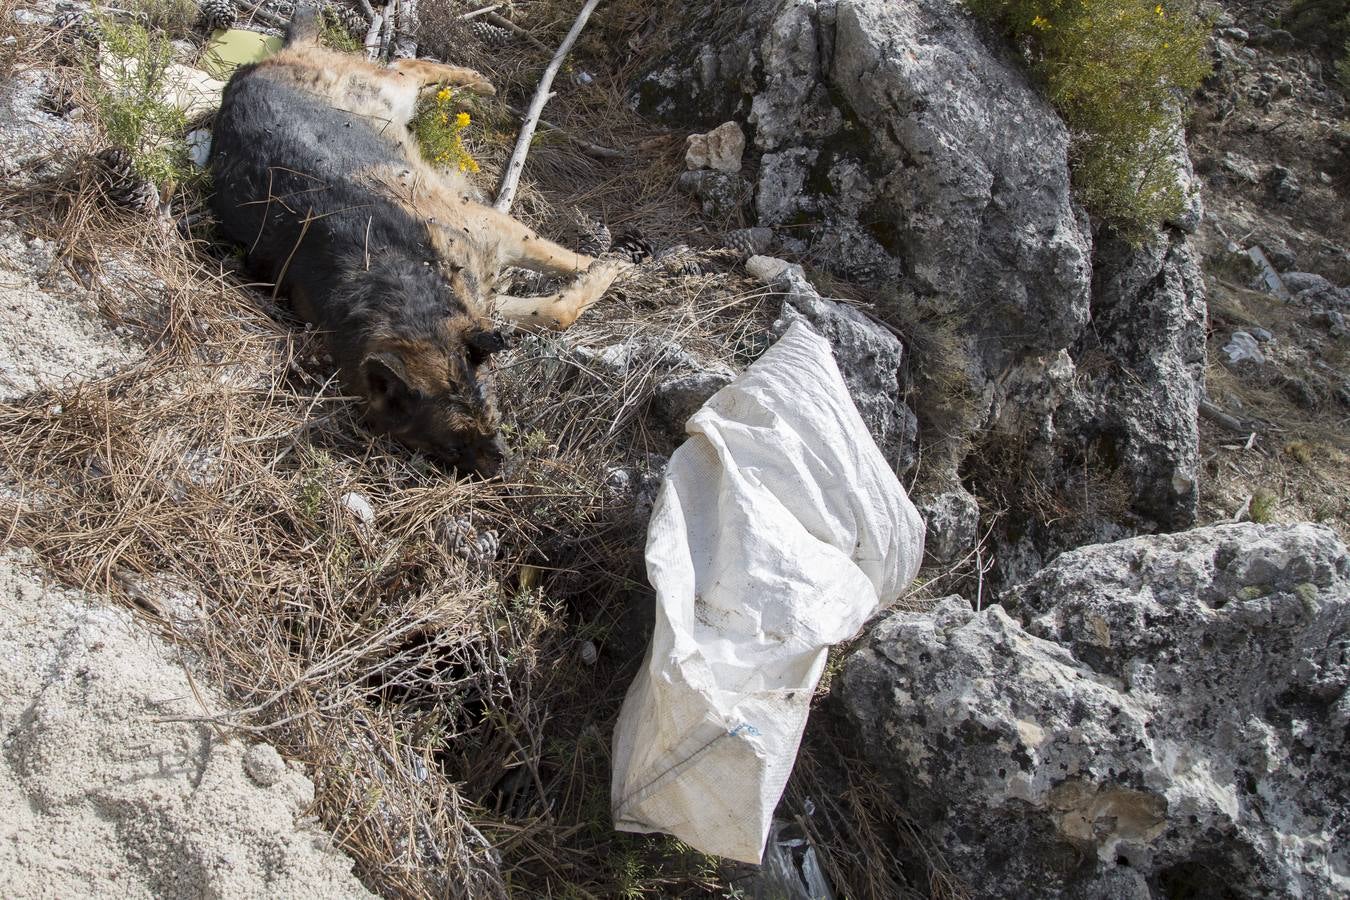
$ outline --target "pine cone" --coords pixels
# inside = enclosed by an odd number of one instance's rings
[[[639,263],[654,256],[653,246],[650,241],[637,232],[629,230],[612,243],[607,255],[618,257],[633,263]]]
[[[475,527],[469,517],[459,517],[452,519],[446,518],[440,523],[437,536],[444,546],[453,554],[471,565],[484,566],[491,564],[498,556],[500,544],[499,536],[496,530],[480,530]]]
[[[160,202],[158,190],[153,184],[135,172],[131,155],[123,149],[114,147],[102,151],[96,156],[100,163],[99,181],[108,199],[115,205],[138,211],[148,211],[157,208]]]
[[[349,7],[333,2],[326,2],[323,8],[324,16],[335,22],[353,38],[359,40],[363,40],[369,28],[369,24],[361,13]]]
[[[231,28],[236,23],[237,13],[232,0],[200,0],[200,20],[203,26],[209,31],[223,30]]]
[[[702,276],[704,272],[695,252],[685,244],[677,244],[664,250],[656,256],[656,260],[667,274],[679,277],[691,277]]]
[[[583,254],[595,257],[602,255],[609,251],[613,243],[612,235],[607,225],[599,219],[583,218],[578,221],[579,238],[578,251]]]
[[[503,47],[511,41],[512,33],[507,29],[479,20],[473,20],[469,26],[469,31],[479,42],[489,49],[498,49]]]
[[[773,234],[771,229],[764,227],[755,227],[734,230],[726,233],[723,237],[723,246],[740,254],[747,257],[766,253],[773,243]]]
[[[63,65],[73,65],[79,58],[98,48],[98,33],[93,19],[85,12],[77,10],[60,14],[52,22],[50,26],[56,34],[59,43],[58,62]]]

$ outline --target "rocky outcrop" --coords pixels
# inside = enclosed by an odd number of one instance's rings
[[[1181,235],[1168,235],[1135,250],[1116,237],[1098,244],[1093,288],[1092,327],[1073,348],[1076,360],[1097,359],[1104,368],[1084,373],[1089,387],[1075,395],[1074,403],[1059,416],[1083,446],[1093,441],[1105,464],[1123,473],[1129,482],[1131,513],[1167,530],[1185,528],[1195,522],[1199,457],[1198,410],[1204,383],[1206,309],[1203,278],[1190,245]]]
[[[772,283],[784,296],[781,314],[773,326],[773,333],[780,337],[795,321],[804,320],[828,341],[852,399],[883,455],[895,471],[902,473],[913,467],[916,457],[917,422],[915,415],[902,400],[898,376],[904,353],[903,345],[893,334],[858,310],[823,297],[809,284],[798,267],[792,266],[784,269]]]
[[[1350,632],[1350,555],[1330,530],[1316,526],[1265,527],[1245,524],[1127,540],[1066,553],[995,606],[977,612],[959,598],[946,598],[929,613],[900,612],[882,621],[845,665],[839,693],[871,759],[900,785],[908,812],[927,829],[976,897],[1021,897],[1032,884],[1043,897],[1274,896],[1331,897],[1350,891]]]
[[[96,598],[45,584],[30,553],[0,552],[0,762],[0,893],[7,897],[65,896],[371,898],[351,872],[352,861],[307,817],[315,802],[314,784],[266,743],[246,747],[211,724],[226,706],[175,647],[151,635],[124,609],[109,607]],[[199,612],[187,604],[175,616]]]
[[[1194,191],[1183,214],[1151,244],[1135,250],[1104,234],[1094,256],[1091,226],[1071,197],[1067,129],[998,36],[986,33],[956,0],[753,0],[721,12],[691,8],[674,53],[640,83],[636,101],[645,111],[695,127],[739,121],[750,142],[735,188],[711,184],[721,173],[693,173],[704,209],[752,210],[759,226],[773,228],[781,250],[876,288],[888,299],[880,310],[907,338],[919,369],[942,367],[949,375],[910,383],[926,444],[923,492],[947,512],[970,491],[985,500],[998,493],[1024,525],[992,539],[1022,555],[1028,565],[1000,568],[995,575],[1006,584],[1063,548],[1128,533],[1187,527],[1194,522],[1198,452],[1197,405],[1202,387],[1204,292],[1185,234],[1196,229],[1202,212]],[[945,552],[955,559],[971,550],[977,523],[968,515],[955,520]],[[1103,482],[1129,496],[1078,508]],[[943,332],[928,360],[917,331],[931,325]],[[1061,489],[1048,514],[1036,496]],[[1189,180],[1190,165],[1179,141],[1178,162]],[[1073,528],[1040,527],[1070,515]],[[956,389],[961,397],[923,395]]]
[[[887,284],[901,278],[922,293],[964,296],[980,308],[981,328],[1003,336],[989,350],[997,355],[1067,346],[1087,320],[1090,239],[1070,200],[1066,128],[1016,65],[988,50],[970,20],[952,0],[845,0],[836,4],[794,0],[760,0],[735,14],[758,25],[757,40],[698,54],[698,76],[672,77],[667,69],[649,76],[643,97],[682,95],[669,109],[702,113],[738,112],[751,131],[759,157],[754,201],[762,226],[795,226],[793,240],[844,274]],[[736,109],[727,111],[702,84],[718,84],[742,91]],[[662,79],[672,84],[668,91],[654,90]]]

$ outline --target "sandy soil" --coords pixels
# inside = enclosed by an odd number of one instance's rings
[[[0,552],[0,835],[0,897],[370,897],[350,872],[351,863],[304,814],[314,795],[310,781],[287,765],[270,745],[223,741],[207,723],[174,720],[214,713],[224,706],[207,686],[192,683],[175,650],[148,633],[129,613],[82,594],[46,585],[26,554]]]

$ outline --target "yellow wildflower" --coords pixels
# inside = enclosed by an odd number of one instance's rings
[[[451,99],[452,93],[451,89],[448,87],[443,87],[436,95],[436,99],[442,103],[447,102]]]
[[[1044,30],[1050,27],[1049,21],[1039,14],[1033,18],[1031,23],[1033,27]]]
[[[1163,6],[1160,4],[1155,6],[1155,13],[1160,17],[1164,15]]]
[[[457,128],[462,129],[466,128],[470,125],[471,119],[469,112],[461,112],[457,115],[455,123]]]

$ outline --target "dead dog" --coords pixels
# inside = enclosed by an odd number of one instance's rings
[[[496,474],[504,459],[487,358],[505,345],[493,322],[501,319],[531,328],[565,328],[602,295],[622,269],[618,262],[596,260],[544,239],[519,222],[469,198],[474,193],[462,177],[424,163],[409,128],[422,88],[449,83],[482,94],[495,93],[484,77],[472,70],[421,60],[399,60],[386,68],[319,47],[316,11],[298,9],[282,52],[260,63],[238,70],[228,83],[216,121],[210,162],[215,191],[212,206],[226,236],[244,246],[252,275],[289,296],[297,313],[324,333],[347,392],[364,397],[370,426],[462,473]],[[541,297],[509,297],[493,292],[498,272],[506,265],[575,277],[561,292]]]

